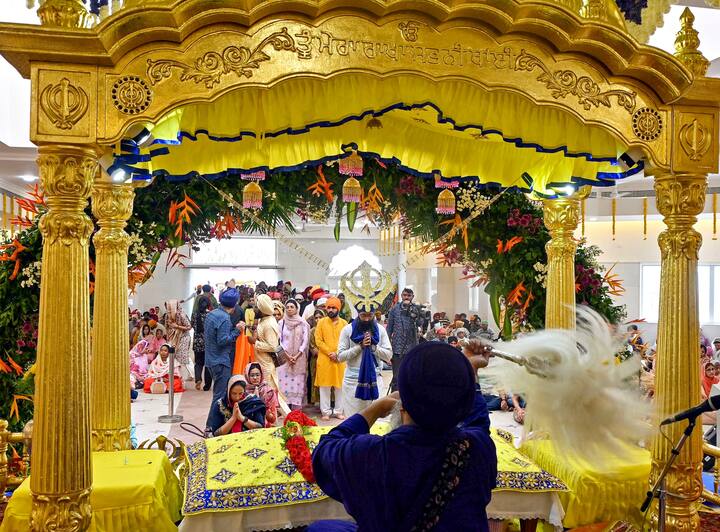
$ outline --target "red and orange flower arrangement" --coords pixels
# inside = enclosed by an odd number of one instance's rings
[[[282,435],[284,442],[284,447],[288,452],[290,458],[307,482],[315,483],[315,479],[312,466],[311,452],[305,437],[307,432],[307,427],[316,426],[316,423],[302,412],[301,410],[293,411],[287,415],[282,430]]]

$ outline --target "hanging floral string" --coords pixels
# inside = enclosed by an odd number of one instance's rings
[[[616,198],[612,198],[611,203],[612,228],[612,238],[613,242],[615,240],[616,230]]]
[[[436,213],[444,215],[454,215],[456,211],[456,202],[454,193],[448,189],[443,189],[438,196],[437,202]]]
[[[647,198],[643,198],[643,240],[647,240],[647,225],[648,205],[648,200]]]
[[[243,208],[248,209],[256,209],[258,210],[262,208],[262,200],[263,192],[261,187],[256,181],[252,181],[243,188],[242,195],[242,200]]]

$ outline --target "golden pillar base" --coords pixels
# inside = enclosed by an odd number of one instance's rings
[[[577,227],[580,216],[580,203],[589,193],[589,187],[586,187],[572,196],[543,200],[544,223],[550,234],[551,239],[546,245],[547,260],[546,297],[546,308],[545,327],[549,329],[574,329],[576,320],[575,289],[575,254],[577,245],[573,235]]]
[[[127,278],[129,237],[123,229],[132,212],[134,193],[132,186],[98,182],[93,189],[92,208],[100,229],[93,238],[96,254],[96,268],[94,302],[93,354],[91,363],[92,449],[96,451],[116,451],[130,448],[130,421],[129,376],[127,310],[128,284]]]
[[[89,299],[88,242],[94,226],[84,211],[98,167],[97,155],[93,149],[70,145],[39,146],[38,164],[48,210],[39,223],[43,244],[37,363],[32,472],[30,483],[33,499],[31,526],[32,531],[84,531],[90,524],[91,514],[89,495],[92,482],[90,452]]]
[[[656,366],[656,388],[655,399],[660,419],[700,402],[700,384],[698,360],[699,332],[699,314],[697,296],[697,268],[698,254],[702,241],[701,235],[692,228],[704,207],[707,180],[704,174],[669,174],[655,177],[655,185],[657,208],[663,216],[667,228],[658,238],[661,254],[661,277]],[[697,428],[687,443],[667,476],[667,508],[666,531],[699,531],[699,519],[696,502],[701,493],[702,452],[701,429]],[[672,443],[678,440],[685,427],[685,422],[668,426],[666,432],[670,440],[660,436],[655,439],[652,449],[653,463],[651,484],[670,456]],[[657,507],[654,507],[653,521],[657,523]]]

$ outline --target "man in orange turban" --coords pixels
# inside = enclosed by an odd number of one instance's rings
[[[345,320],[339,317],[339,312],[342,307],[340,300],[336,297],[330,297],[326,303],[326,310],[327,316],[318,321],[315,332],[315,341],[318,348],[318,354],[317,367],[314,384],[319,387],[322,419],[327,421],[333,413],[339,419],[344,419],[342,407],[342,384],[345,368],[345,363],[339,361],[337,353],[341,330],[348,324]],[[334,389],[335,397],[334,411],[330,404],[331,389]]]

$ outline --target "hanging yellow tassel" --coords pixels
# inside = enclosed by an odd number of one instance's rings
[[[584,198],[581,202],[581,234],[583,238],[585,235],[585,229],[586,207],[586,201]]]
[[[612,225],[612,238],[613,242],[615,240],[616,230],[616,198],[612,198],[611,203]]]
[[[712,240],[717,240],[717,194],[713,193],[712,199],[713,219],[713,233]]]
[[[643,198],[643,239],[646,240],[647,238],[647,220],[648,206],[648,202],[647,198]]]
[[[243,188],[242,197],[244,209],[262,209],[262,189],[256,181],[252,181]]]
[[[358,180],[354,177],[350,177],[344,181],[342,192],[342,198],[344,202],[349,203],[356,203],[360,201],[361,196],[362,192],[362,188]]]
[[[353,149],[349,155],[339,160],[339,172],[341,175],[354,176],[363,176],[363,162],[362,157],[358,155],[356,151]]]
[[[448,189],[444,189],[438,194],[436,213],[444,215],[451,215],[455,214],[456,210],[456,202],[455,197],[452,191]]]

